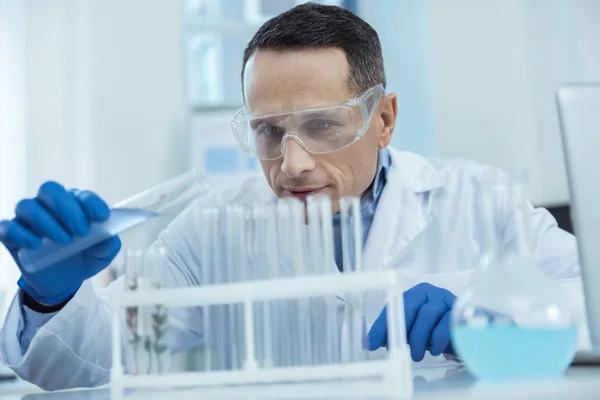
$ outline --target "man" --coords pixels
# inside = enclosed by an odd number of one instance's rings
[[[429,161],[415,154],[399,152],[389,146],[397,116],[397,95],[383,92],[386,84],[381,48],[377,33],[360,18],[338,7],[305,4],[284,13],[265,23],[250,41],[243,55],[242,82],[245,106],[234,118],[234,135],[248,153],[260,159],[264,176],[243,183],[241,188],[212,197],[194,207],[261,201],[277,196],[304,199],[311,194],[327,194],[333,199],[334,214],[338,211],[338,198],[349,195],[360,196],[365,237],[364,262],[365,268],[399,268],[406,272],[409,289],[404,294],[407,335],[413,361],[421,361],[427,354],[453,356],[449,331],[451,306],[477,263],[477,237],[483,232],[487,216],[477,208],[477,200],[488,194],[494,217],[508,233],[515,203],[508,197],[482,191],[486,181],[507,185],[510,181],[498,170],[463,161]],[[24,200],[17,205],[15,219],[0,224],[0,239],[11,253],[22,271],[19,293],[14,300],[1,333],[0,352],[4,361],[25,379],[47,389],[98,385],[108,382],[110,363],[110,316],[104,298],[97,294],[87,279],[104,269],[118,253],[121,243],[116,237],[35,274],[20,265],[17,254],[20,249],[38,247],[43,237],[58,243],[68,243],[74,235],[87,235],[91,223],[109,218],[109,207],[92,192],[68,191],[55,182],[43,184],[36,198]],[[559,229],[547,210],[528,208],[528,232],[533,241],[539,267],[556,279],[579,275],[575,238]],[[200,239],[186,216],[178,218],[159,238],[169,253],[169,271],[174,284],[182,286],[199,284],[201,273],[198,254]],[[170,344],[173,352],[199,345],[202,329],[198,310],[179,311],[169,318],[174,335]],[[386,337],[384,298],[369,303],[369,350],[385,351]],[[336,215],[333,225],[339,240],[339,221]],[[342,260],[336,259],[338,267],[343,270]]]

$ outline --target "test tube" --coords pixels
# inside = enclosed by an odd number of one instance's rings
[[[139,374],[162,373],[167,371],[170,357],[167,346],[167,338],[168,316],[167,309],[161,304],[132,307],[127,307],[126,312],[127,340],[127,359],[128,371],[133,374]],[[126,291],[142,291],[157,289],[166,286],[167,257],[165,247],[154,245],[147,249],[126,249],[125,255]]]
[[[358,197],[350,196],[352,197],[344,197],[340,199],[340,213],[342,240],[342,250],[343,256],[344,272],[356,272],[362,270],[362,234],[360,202]]]
[[[306,245],[306,223],[305,206],[303,202],[295,201],[290,204],[291,216],[290,226],[291,230],[289,238],[291,244],[290,248],[293,262],[293,276],[301,277],[307,274],[306,267],[309,249]],[[296,350],[293,365],[305,365],[309,364],[310,356],[310,315],[309,302],[307,298],[297,298],[292,300],[292,306],[296,313],[295,324],[293,333],[296,344],[294,348]]]
[[[308,219],[307,240],[309,249],[308,254],[310,258],[307,267],[307,272],[311,274],[318,273],[320,265],[326,260],[325,253],[321,215],[321,203],[325,202],[326,209],[329,201],[328,196],[309,196],[307,199],[307,213]],[[327,336],[327,309],[325,301],[322,297],[318,296],[310,299],[311,319],[309,328],[311,337],[311,364],[316,365],[326,363],[327,358],[328,348],[324,346]],[[328,225],[332,221],[327,221]]]
[[[256,225],[252,208],[244,208],[241,215],[242,221],[240,228],[240,238],[239,243],[240,258],[240,275],[241,281],[255,280],[257,271],[255,267],[256,263],[257,251],[255,237],[255,231]],[[250,370],[257,368],[256,328],[257,316],[255,315],[256,305],[255,301],[247,300],[240,304],[241,312],[241,323],[243,327],[241,340],[244,344],[244,348],[243,369]]]
[[[407,344],[405,319],[404,310],[404,297],[401,282],[399,282],[398,273],[396,273],[393,278],[394,279],[393,286],[386,291],[386,296],[389,300],[386,308],[388,325],[387,328],[387,336],[388,358],[398,360],[400,356],[400,349],[406,348]]]
[[[316,239],[311,241],[311,246],[318,246],[320,250],[319,255],[320,259],[314,259],[315,263],[313,271],[317,274],[324,274],[338,272],[335,262],[333,241],[332,210],[332,206],[331,199],[325,195],[310,196],[310,202],[313,216],[317,216],[314,220],[317,226],[312,230],[319,231]],[[325,364],[334,363],[339,362],[340,350],[340,319],[338,314],[339,308],[339,301],[337,297],[333,296],[329,296],[319,299],[317,314],[324,313],[325,319],[323,324],[325,327],[322,343],[324,350],[321,354],[320,361]]]
[[[498,200],[496,191],[499,187],[499,183],[496,176],[489,177],[483,174],[472,177],[471,182],[474,187],[472,192],[476,193],[473,206],[478,210],[476,214],[481,216],[473,228],[474,235],[473,240],[477,249],[479,266],[483,272],[498,261],[498,254],[500,242],[500,237],[498,227],[496,223],[494,208],[494,202]]]
[[[266,219],[266,232],[265,236],[266,240],[266,254],[264,274],[264,279],[273,279],[279,276],[280,263],[279,250],[281,245],[278,227],[278,214],[276,204],[270,204],[265,207]],[[269,316],[270,320],[270,326],[265,328],[267,333],[264,337],[265,359],[265,366],[268,367],[281,365],[280,358],[281,354],[280,350],[281,335],[278,333],[281,326],[278,301],[267,301],[265,304],[265,309]]]
[[[150,344],[151,350],[154,354],[153,360],[155,369],[152,369],[160,374],[168,371],[170,359],[170,353],[167,342],[168,338],[168,308],[161,304],[151,305],[151,321],[152,331]],[[144,274],[150,279],[152,289],[160,289],[168,286],[167,275],[168,266],[167,249],[156,242],[145,251]]]
[[[532,207],[525,195],[523,187],[519,184],[516,184],[508,188],[509,193],[509,197],[512,201],[514,205],[514,215],[513,219],[514,227],[514,234],[517,253],[521,256],[529,259],[533,259],[533,245],[531,236],[529,233],[529,225],[530,227],[529,215]]]
[[[528,229],[530,225],[529,216],[532,207],[525,196],[522,186],[517,184],[509,185],[505,184],[503,185],[497,185],[494,191],[496,198],[506,205],[506,210],[510,211],[506,219],[507,223],[505,225],[501,235],[502,237],[501,250],[497,254],[503,259],[499,262],[505,264],[522,263],[534,264],[533,244]]]
[[[298,244],[297,239],[298,234],[295,232],[297,228],[296,219],[298,215],[298,207],[302,208],[302,203],[298,200],[294,198],[283,198],[278,200],[277,204],[278,220],[278,227],[280,238],[280,253],[283,261],[280,269],[283,276],[289,277],[298,274],[298,268],[295,262],[295,258]]]
[[[22,267],[31,274],[39,272],[46,268],[83,251],[111,237],[125,232],[149,220],[161,215],[172,215],[180,211],[196,198],[209,193],[209,188],[204,179],[195,171],[191,171],[157,185],[119,203],[114,207],[108,220],[103,222],[93,222],[90,231],[86,236],[77,236],[68,244],[58,244],[47,239],[42,240],[42,246],[35,249],[22,249],[18,255]]]
[[[322,203],[325,203],[325,208],[327,208],[327,203],[330,202],[328,196],[319,195],[317,196],[308,196],[307,201],[307,210],[308,222],[307,239],[310,250],[308,253],[310,262],[307,267],[307,273],[319,273],[320,271],[319,266],[324,263],[325,257],[325,244],[323,238],[323,230],[321,216]],[[332,221],[326,221],[329,225]]]
[[[201,211],[200,218],[201,240],[202,246],[201,250],[202,258],[202,285],[209,285],[214,284],[214,278],[215,272],[219,267],[218,263],[220,246],[219,239],[219,213],[218,209],[205,209]],[[213,362],[213,352],[218,358],[215,341],[218,335],[216,328],[211,322],[215,319],[211,317],[214,311],[212,306],[204,306],[202,310],[203,325],[204,361],[204,370],[208,371],[212,370]]]
[[[233,283],[241,281],[245,264],[244,224],[244,209],[238,206],[228,206],[225,211],[226,215],[226,233],[225,237],[227,244],[227,259],[228,281]],[[242,304],[229,304],[228,307],[230,342],[230,355],[228,358],[230,369],[240,369],[242,366],[244,351],[243,316]]]
[[[258,251],[256,237],[256,220],[254,212],[254,207],[244,208],[243,219],[244,219],[243,230],[243,239],[245,243],[245,252],[241,254],[245,257],[245,267],[243,271],[243,275],[242,280],[247,281],[253,280],[257,278],[257,267],[256,259],[258,255]]]
[[[290,277],[294,275],[294,244],[291,238],[293,230],[293,214],[292,205],[298,200],[291,198],[278,199],[277,207],[279,244],[280,263],[279,268],[279,276],[284,277]],[[295,354],[297,350],[297,343],[294,339],[296,328],[297,311],[293,299],[281,299],[276,302],[278,310],[280,327],[273,332],[279,336],[279,344],[278,348],[281,357],[280,360],[282,366],[292,366]]]
[[[259,238],[260,234],[260,217],[259,204],[255,203],[245,210],[245,236],[247,244],[246,248],[247,252],[247,262],[249,274],[248,280],[256,280],[260,279],[261,242]],[[254,348],[254,357],[259,366],[262,366],[262,361],[264,357],[263,353],[261,336],[263,335],[262,302],[253,301],[251,306],[252,310],[252,328],[253,332],[252,336],[254,340],[252,345]]]
[[[209,192],[209,187],[203,176],[196,170],[190,170],[190,171],[170,179],[141,192],[131,197],[116,204],[114,208],[138,209],[151,211],[157,214],[167,213],[182,205],[187,204],[196,197]]]
[[[227,362],[229,342],[226,336],[227,328],[226,305],[222,304],[211,307],[214,311],[211,313],[213,317],[211,324],[214,328],[215,352],[214,369],[219,370],[223,370],[227,368]],[[226,248],[226,243],[224,239],[224,225],[225,213],[224,209],[219,209],[216,222],[214,226],[214,231],[215,235],[213,239],[215,246],[215,251],[214,255],[215,267],[213,271],[213,284],[227,283]]]
[[[358,197],[351,196],[340,198],[340,212],[342,243],[342,252],[344,269],[343,274],[354,273],[362,271],[362,234],[360,201]],[[346,337],[345,343],[348,348],[343,352],[347,357],[347,361],[353,362],[362,360],[365,353],[363,346],[365,331],[365,326],[363,304],[364,306],[363,294],[349,293],[345,295],[346,301],[346,314],[348,317]]]
[[[126,328],[127,346],[125,346],[127,370],[129,374],[136,375],[145,372],[145,368],[142,365],[143,362],[142,357],[143,345],[142,341],[146,323],[144,317],[145,311],[144,306],[132,306],[126,308]],[[126,249],[124,253],[123,261],[125,274],[125,291],[129,292],[137,291],[140,287],[140,277],[142,274],[142,252],[139,250]]]
[[[261,203],[255,203],[253,208],[251,240],[252,253],[253,275],[253,279],[264,279],[266,270],[266,255],[268,250],[267,233],[267,222],[266,205]],[[270,348],[267,344],[271,341],[266,337],[270,336],[270,317],[267,310],[268,302],[254,302],[254,319],[256,359],[260,366],[264,367],[267,362],[266,360],[272,358],[268,353]]]
[[[247,216],[247,209],[242,206],[234,207],[234,220],[237,225],[236,232],[236,249],[234,253],[237,259],[235,269],[232,270],[234,279],[238,282],[242,282],[248,280],[250,275],[249,271],[248,254],[247,225],[248,221]],[[245,323],[244,304],[240,303],[234,305],[235,311],[235,316],[237,323],[237,328],[235,332],[237,336],[237,354],[236,358],[239,363],[239,368],[244,368],[248,364],[245,334]]]

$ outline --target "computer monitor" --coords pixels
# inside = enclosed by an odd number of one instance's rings
[[[563,146],[566,162],[571,202],[571,215],[575,233],[577,237],[591,342],[593,351],[600,351],[600,83],[596,84],[580,84],[561,87],[557,93],[558,112],[561,126]]]

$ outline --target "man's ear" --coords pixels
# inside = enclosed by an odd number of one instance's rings
[[[397,97],[395,93],[390,93],[381,100],[380,104],[381,108],[381,112],[380,116],[383,123],[382,129],[379,134],[378,144],[380,148],[385,148],[390,144],[396,121],[397,113]]]

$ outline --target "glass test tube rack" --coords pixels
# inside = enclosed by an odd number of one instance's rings
[[[222,252],[203,252],[202,261],[204,270],[221,271],[226,264],[236,271],[244,271],[240,280],[205,280],[201,286],[169,288],[149,286],[145,289],[121,293],[111,298],[112,314],[112,361],[110,388],[116,399],[123,395],[127,389],[150,390],[174,390],[186,388],[208,388],[246,385],[301,384],[320,382],[337,382],[378,381],[379,392],[384,390],[395,398],[412,397],[411,360],[405,333],[403,296],[404,288],[400,272],[394,269],[366,271],[362,267],[362,243],[360,221],[360,206],[358,198],[345,198],[340,201],[341,241],[344,270],[342,274],[326,260],[334,260],[331,205],[328,198],[309,198],[306,209],[307,223],[303,204],[286,198],[270,206],[259,205],[243,208],[229,207],[225,210],[202,210],[198,222],[203,230],[203,246],[210,248],[210,240],[221,240],[224,233],[236,237],[232,239],[239,252],[232,252],[231,242],[223,246]],[[238,367],[189,372],[170,372],[135,375],[128,373],[123,366],[123,312],[132,307],[198,307],[208,313],[209,307],[234,306],[239,310],[238,334],[239,362]],[[339,341],[350,341],[350,357],[331,356],[326,362],[315,362],[314,356],[322,352],[342,353],[329,336],[326,345],[316,348],[315,334],[299,334],[285,344],[300,348],[298,362],[281,363],[273,353],[281,350],[281,346],[259,346],[277,340],[272,336],[280,331],[267,329],[262,324],[273,322],[277,316],[272,306],[256,309],[257,305],[296,300],[293,310],[299,310],[314,298],[337,298],[341,292],[347,300]],[[364,324],[365,296],[376,291],[386,298],[388,318],[387,354],[382,358],[370,358],[365,348],[366,328]],[[307,324],[316,331],[319,324],[301,317],[293,329],[300,330]],[[290,319],[279,319],[274,326],[286,327]],[[254,253],[254,262],[238,254]],[[213,339],[224,334],[217,330],[212,333]],[[301,355],[305,353],[311,353],[308,363]],[[288,273],[272,272],[276,269],[286,269]],[[247,238],[257,238],[251,245]],[[214,320],[204,319],[204,325]],[[251,276],[248,271],[258,271]],[[215,223],[223,216],[222,223]]]

